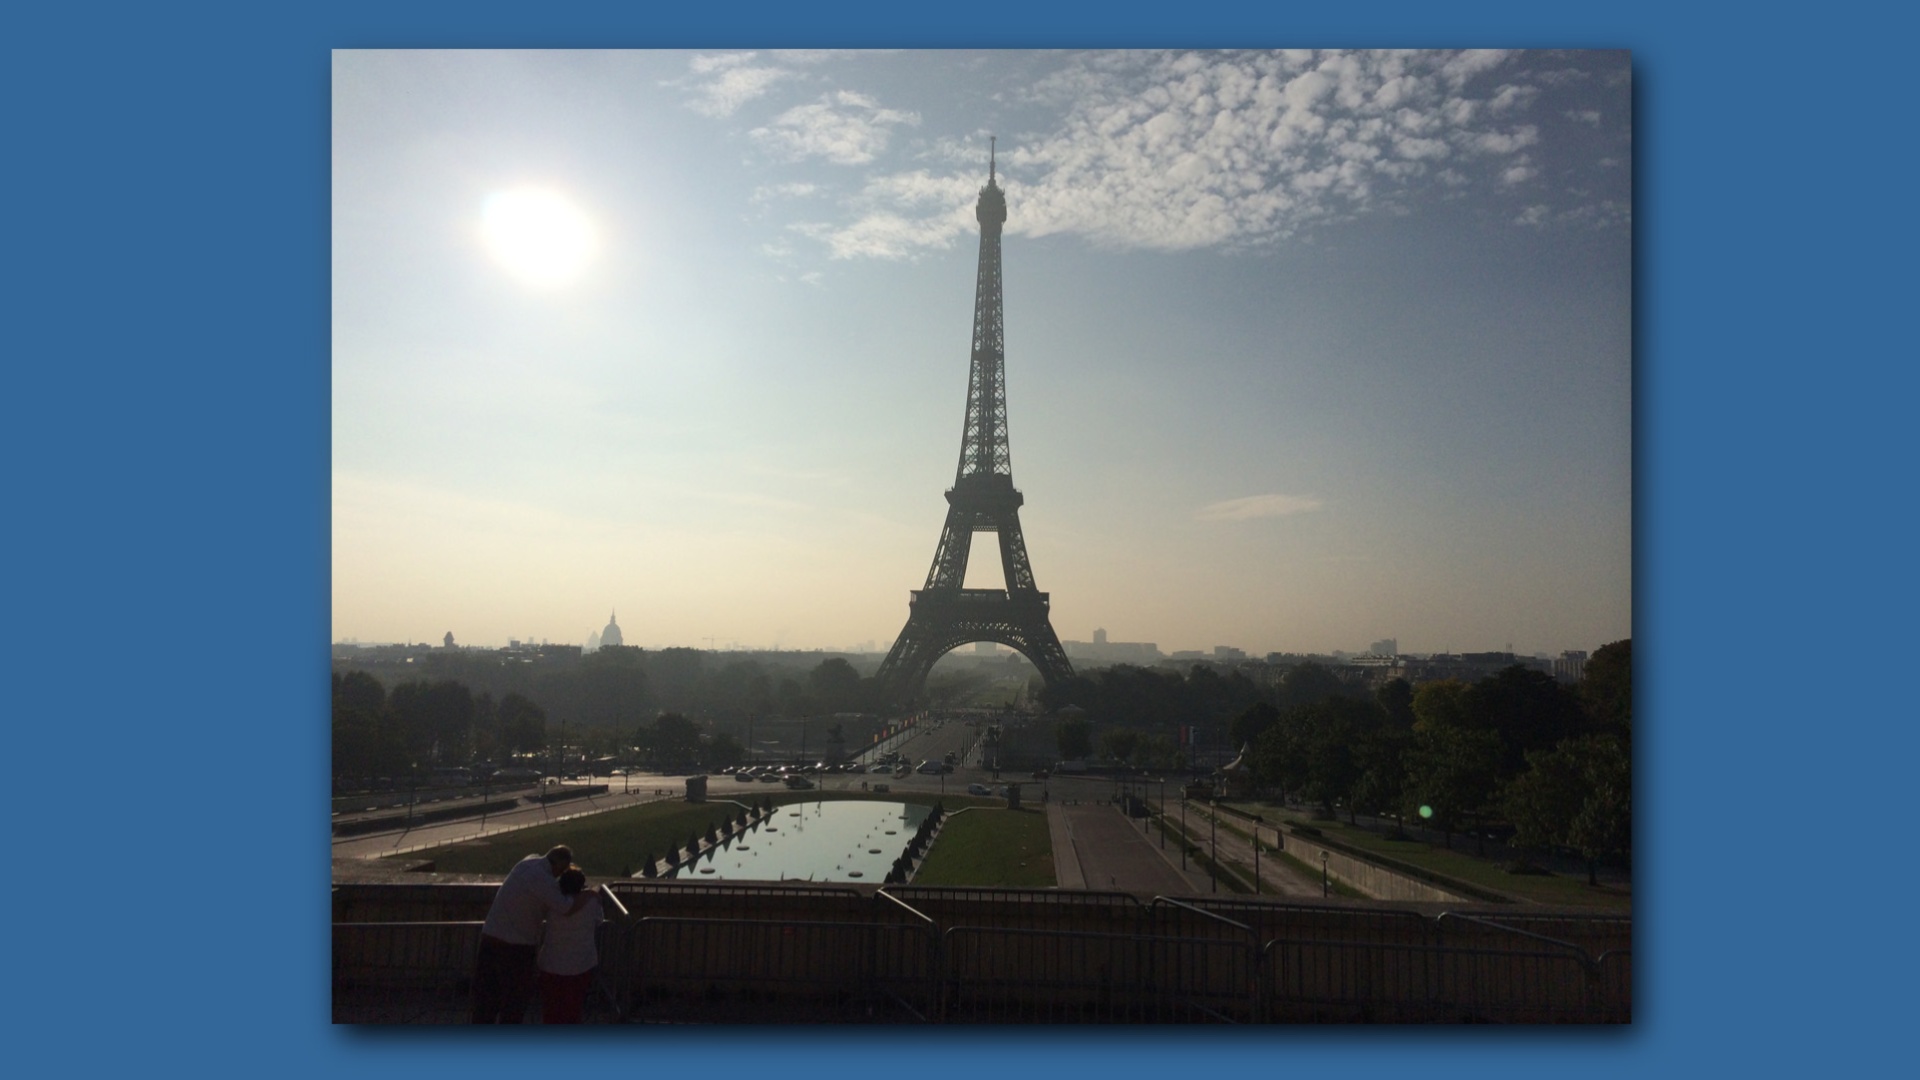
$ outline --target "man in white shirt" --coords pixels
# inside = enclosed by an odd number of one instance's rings
[[[590,894],[564,896],[555,880],[572,864],[572,851],[564,845],[553,848],[545,856],[530,855],[518,862],[506,877],[494,899],[482,929],[474,979],[472,1019],[473,1024],[522,1023],[531,999],[536,977],[536,958],[545,919],[550,914],[573,914],[590,901]]]

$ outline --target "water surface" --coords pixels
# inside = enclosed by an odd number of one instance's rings
[[[671,875],[683,880],[727,880],[845,882],[881,882],[931,809],[917,804],[862,800],[822,801],[778,806],[771,817]]]

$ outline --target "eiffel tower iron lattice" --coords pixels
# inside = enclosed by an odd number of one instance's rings
[[[924,588],[911,592],[909,620],[874,676],[884,695],[895,701],[917,698],[934,663],[952,649],[970,642],[991,641],[1011,647],[1031,661],[1048,684],[1072,676],[1072,669],[1049,619],[1049,594],[1038,591],[1017,516],[1024,497],[1012,486],[1006,405],[1000,235],[1007,216],[1005,194],[997,185],[995,158],[990,150],[989,183],[981,189],[975,211],[981,234],[969,382],[962,443],[955,483],[945,494],[950,509]],[[1000,590],[963,588],[973,536],[977,532],[997,533],[1006,588]]]

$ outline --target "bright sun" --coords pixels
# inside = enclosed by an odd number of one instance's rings
[[[488,250],[505,269],[525,283],[540,288],[557,288],[575,279],[594,253],[598,242],[591,220],[563,195],[548,189],[524,188],[492,193],[484,204],[482,230]]]

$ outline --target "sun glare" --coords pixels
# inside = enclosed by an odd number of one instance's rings
[[[570,283],[579,275],[595,251],[597,240],[593,225],[586,215],[564,196],[548,189],[524,188],[490,194],[484,205],[482,230],[488,250],[499,264],[525,283],[538,288],[554,288]]]

